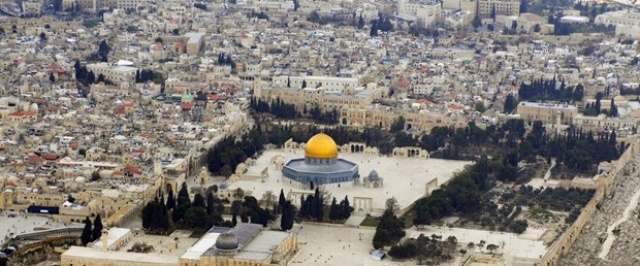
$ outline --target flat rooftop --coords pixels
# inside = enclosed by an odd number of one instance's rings
[[[93,260],[102,261],[107,260],[118,264],[115,265],[134,265],[138,264],[143,265],[162,265],[173,266],[178,265],[178,257],[164,254],[150,253],[137,253],[122,251],[114,251],[104,252],[87,247],[72,246],[61,256],[69,256]]]
[[[198,238],[193,238],[189,236],[193,233],[190,231],[175,230],[170,236],[150,235],[145,234],[142,232],[133,232],[133,238],[128,242],[126,246],[122,247],[119,251],[124,252],[131,248],[137,243],[144,243],[154,247],[154,251],[146,254],[150,256],[161,256],[177,263],[178,259],[192,246],[198,241]],[[175,249],[170,250],[168,243],[174,240],[177,244]],[[134,253],[126,253],[129,254],[136,254]]]
[[[547,108],[550,109],[573,109],[577,110],[577,108],[575,105],[563,104],[548,103],[530,102],[522,102],[518,105],[529,107]]]

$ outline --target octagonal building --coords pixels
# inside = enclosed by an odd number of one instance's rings
[[[282,172],[284,181],[293,186],[303,189],[312,189],[317,186],[324,187],[334,187],[351,186],[359,178],[358,165],[350,161],[338,158],[338,147],[334,140],[328,135],[323,133],[319,133],[310,138],[307,142],[304,149],[305,153],[305,158],[292,159],[283,166]]]

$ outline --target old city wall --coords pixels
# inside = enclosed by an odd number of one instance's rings
[[[5,21],[0,21],[0,27],[4,29],[8,33],[10,33],[14,24],[18,33],[27,33],[31,29],[35,27],[41,28],[48,24],[51,28],[53,30],[68,28],[73,28],[73,26],[77,26],[76,28],[80,27],[82,22],[81,20],[71,21],[55,21],[52,17],[45,16],[38,18],[21,18],[11,17]],[[33,33],[39,34],[39,32],[30,32]]]
[[[616,176],[621,173],[630,159],[637,155],[640,148],[640,143],[636,139],[630,146],[620,157],[617,161],[614,162],[609,173],[604,174],[599,177],[597,182],[598,186],[594,195],[584,208],[582,212],[574,222],[559,238],[540,261],[539,265],[549,266],[556,265],[560,258],[569,251],[571,247],[578,237],[585,224],[597,209],[597,205],[599,205],[611,191],[612,186]]]

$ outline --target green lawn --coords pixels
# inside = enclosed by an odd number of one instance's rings
[[[380,218],[378,217],[367,216],[362,222],[360,225],[361,226],[373,227],[377,227],[378,224],[380,220]]]

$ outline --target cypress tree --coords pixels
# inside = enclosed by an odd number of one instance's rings
[[[295,210],[293,206],[290,201],[286,201],[282,208],[281,224],[281,230],[286,231],[290,230],[293,226],[294,222]]]
[[[92,239],[93,241],[97,240],[101,237],[102,233],[103,227],[100,214],[98,214],[94,220],[92,234]]]
[[[210,215],[214,213],[215,213],[215,201],[214,197],[212,193],[208,193],[207,196],[207,205],[206,203],[207,214]]]
[[[283,189],[282,188],[279,196],[279,199],[278,206],[283,207],[286,202],[286,200]]]
[[[336,198],[334,196],[331,205],[329,215],[329,219],[333,221],[338,220],[342,218],[342,214],[340,208],[337,204]]]
[[[172,189],[169,189],[168,193],[168,197],[166,205],[166,208],[169,210],[173,210],[175,208],[176,204],[174,195]]]
[[[344,220],[348,219],[353,211],[353,209],[350,205],[348,198],[348,196],[344,196],[346,197],[341,201],[340,206],[340,215],[342,216],[339,218]]]
[[[315,194],[313,199],[315,207],[315,214],[314,218],[318,221],[322,221],[324,214],[324,210],[323,197],[319,189],[320,188],[316,188]]]
[[[84,221],[85,225],[81,235],[81,239],[83,246],[86,246],[92,239],[92,223],[88,216]]]

